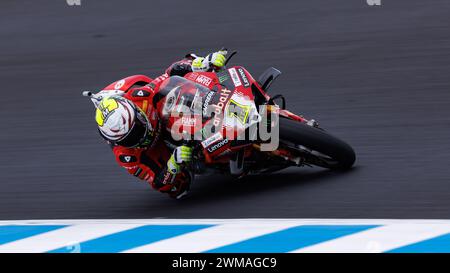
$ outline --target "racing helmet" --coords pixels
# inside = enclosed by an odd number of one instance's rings
[[[101,136],[111,144],[132,148],[141,147],[149,145],[154,141],[154,131],[152,126],[144,112],[130,101],[120,96],[109,97],[103,98],[97,106],[95,117],[98,127]]]

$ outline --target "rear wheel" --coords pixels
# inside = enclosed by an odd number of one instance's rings
[[[355,161],[355,153],[351,146],[321,129],[313,127],[303,123],[280,117],[280,145],[293,149],[299,152],[308,164],[314,165],[335,170],[345,170],[351,168]]]

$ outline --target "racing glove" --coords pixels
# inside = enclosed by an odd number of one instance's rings
[[[210,54],[206,57],[198,57],[193,60],[192,63],[191,67],[193,72],[207,71],[211,68],[220,68],[224,66],[226,61],[226,57],[224,56],[228,53],[227,52],[226,50],[222,50]]]
[[[210,64],[218,68],[224,67],[226,59],[225,54],[226,56],[227,52],[226,50],[222,50],[211,54],[207,56],[207,59],[209,59]]]
[[[205,61],[205,58],[201,57],[196,57],[192,62],[191,67],[193,72],[196,72],[207,71],[209,67],[207,64],[208,63],[203,61]]]
[[[192,155],[192,148],[187,146],[178,146],[174,151],[167,163],[167,170],[172,174],[176,174],[180,172],[182,162],[183,163],[188,163],[191,161]]]

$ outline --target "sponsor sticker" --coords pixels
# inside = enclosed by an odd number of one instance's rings
[[[196,82],[197,82],[203,85],[208,86],[211,84],[212,80],[212,79],[203,75],[199,75],[196,80]]]
[[[250,85],[248,78],[246,77],[244,69],[240,68],[238,68],[238,71],[243,83],[244,87],[249,87]]]
[[[210,104],[211,100],[214,96],[215,92],[212,91],[210,92],[206,95],[203,105],[203,109],[202,112],[204,116],[207,116],[208,112],[208,108]]]
[[[205,148],[218,141],[222,139],[223,137],[221,133],[219,132],[218,132],[207,139],[201,142],[202,146]]]
[[[164,74],[156,78],[153,82],[156,84],[163,81],[164,80],[169,77],[167,73]]]
[[[232,92],[229,90],[225,88],[220,91],[220,95],[218,103],[215,106],[214,114],[215,112],[215,114],[213,122],[214,126],[219,126],[221,121],[220,115],[222,114],[230,95]]]
[[[185,77],[188,79],[194,81],[197,79],[198,75],[198,73],[194,72],[190,73]]]
[[[236,88],[237,87],[242,85],[242,84],[240,79],[235,68],[232,68],[228,69],[229,72],[232,80]]]
[[[221,72],[217,74],[218,78],[220,83],[222,83],[229,79],[229,74],[225,71],[223,72]]]
[[[195,126],[196,124],[197,119],[196,118],[188,117],[182,117],[181,119],[182,125],[187,126]]]
[[[225,145],[230,141],[226,138],[224,139],[216,144],[215,144],[207,149],[209,153],[212,153]]]

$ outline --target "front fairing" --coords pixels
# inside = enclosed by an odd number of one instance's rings
[[[250,86],[250,78],[245,77],[245,69],[236,67],[218,73],[206,72],[189,73],[185,77],[173,76],[165,80],[162,84],[158,96],[163,98],[158,103],[158,108],[169,132],[174,139],[178,140],[189,135],[191,140],[195,140],[203,144],[206,157],[211,158],[231,153],[236,139],[250,126],[260,121],[261,117],[258,113]]]

